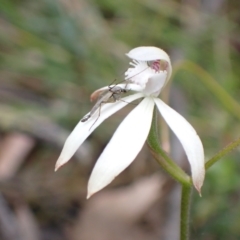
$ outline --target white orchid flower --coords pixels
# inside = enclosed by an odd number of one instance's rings
[[[128,104],[137,99],[144,98],[127,116],[122,122],[115,132],[110,141],[98,159],[91,174],[88,185],[88,198],[92,195],[106,186],[118,175],[133,162],[143,146],[148,136],[150,130],[153,114],[154,105],[156,105],[158,110],[169,126],[178,138],[184,149],[191,167],[193,184],[199,192],[205,177],[204,160],[204,153],[201,141],[193,127],[179,114],[157,97],[171,76],[172,69],[169,57],[163,50],[155,47],[137,47],[130,51],[127,55],[133,61],[129,63],[131,66],[125,73],[127,84],[123,85],[126,89],[139,92],[123,98],[119,101],[104,104],[101,108],[101,114],[95,113],[85,122],[80,121],[74,129],[66,141],[56,165],[56,170],[61,166],[70,160],[70,159],[79,147],[91,133],[95,129],[107,118]],[[109,89],[109,87],[105,87],[98,90],[92,94],[93,99],[101,91]]]

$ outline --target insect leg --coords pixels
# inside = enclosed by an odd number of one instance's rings
[[[91,130],[91,129],[97,121],[99,119],[101,112],[101,107],[103,103],[104,103],[106,102],[101,102],[98,109],[98,117],[97,118],[91,126],[89,130]]]

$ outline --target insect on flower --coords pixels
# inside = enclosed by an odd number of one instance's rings
[[[175,134],[181,143],[186,153],[191,169],[193,183],[196,189],[200,192],[204,181],[205,172],[204,161],[204,151],[202,143],[199,137],[194,129],[186,119],[165,103],[158,97],[164,87],[169,80],[172,72],[172,68],[170,59],[167,53],[161,49],[153,46],[141,46],[131,50],[127,55],[130,59],[130,66],[125,73],[125,84],[120,84],[107,86],[97,90],[91,95],[91,99],[98,99],[91,112],[84,117],[76,126],[67,139],[55,167],[55,171],[70,160],[76,151],[91,133],[106,119],[127,105],[138,99],[142,99],[136,106],[122,121],[98,159],[91,174],[88,185],[88,198],[109,184],[117,176],[132,163],[142,148],[148,136],[152,122],[154,107],[155,107]],[[129,90],[134,93],[121,99],[122,94]],[[96,111],[100,109],[102,114],[97,116]],[[127,152],[122,150],[127,148]],[[113,103],[104,103],[111,101]],[[126,138],[126,132],[128,133]]]
[[[95,114],[97,110],[99,111],[97,119],[95,121],[92,126],[93,126],[100,116],[102,103],[103,104],[108,103],[113,103],[120,100],[122,95],[122,93],[127,93],[130,89],[126,87],[128,87],[128,83],[131,82],[131,78],[129,78],[126,83],[124,89],[122,86],[115,84],[117,85],[109,85],[107,90],[100,90],[102,89],[97,90],[91,94],[90,99],[91,101],[97,100],[95,104],[92,108],[91,111],[80,120],[81,122],[85,122],[89,119]],[[133,76],[135,76],[146,70],[150,67],[158,64],[157,60],[156,62],[152,61],[154,62],[149,62],[147,67],[143,70],[135,75]],[[156,72],[160,70],[155,68]]]
[[[98,109],[99,113],[98,111],[98,116],[97,118],[93,124],[94,125],[96,121],[97,121],[99,117],[101,112],[101,108],[102,104],[108,103],[112,103],[117,101],[121,99],[122,92],[123,93],[127,93],[127,85],[126,83],[125,88],[123,88],[120,86],[116,85],[112,86],[110,85],[108,90],[98,91],[96,91],[91,95],[90,100],[93,101],[97,98],[97,101],[89,113],[81,119],[81,122],[85,122],[95,114]]]

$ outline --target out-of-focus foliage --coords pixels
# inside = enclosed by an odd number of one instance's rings
[[[135,46],[150,45],[162,48],[169,53],[174,66],[185,60],[192,62],[208,72],[236,101],[240,103],[240,25],[240,2],[235,0],[204,0],[200,1],[181,0],[133,0],[129,1],[93,0],[46,0],[34,1],[0,0],[0,130],[3,143],[6,136],[15,131],[25,133],[33,139],[35,147],[27,155],[19,170],[6,182],[1,182],[1,189],[3,193],[15,191],[14,185],[16,181],[20,186],[21,196],[33,211],[41,225],[52,223],[58,226],[70,222],[71,214],[66,214],[65,208],[71,212],[76,200],[80,205],[85,203],[84,196],[86,191],[87,179],[97,156],[109,139],[117,124],[124,117],[125,111],[118,113],[120,120],[113,117],[95,132],[77,157],[80,162],[72,162],[58,173],[53,175],[54,164],[59,154],[65,138],[82,116],[88,112],[92,105],[89,101],[89,94],[97,88],[110,84],[115,80],[122,82],[128,61],[124,54]],[[239,218],[240,214],[239,194],[240,186],[240,153],[236,151],[211,168],[207,175],[201,198],[194,196],[193,218],[191,224],[193,239],[227,239],[234,240],[240,238]],[[225,108],[200,80],[198,72],[192,73],[180,68],[175,73],[171,85],[170,103],[193,124],[203,142],[207,159],[228,143],[240,135],[240,120]],[[125,173],[125,179],[120,177],[116,182],[122,184],[128,183],[138,176],[157,171],[158,167],[148,160],[138,173]],[[179,94],[182,101],[177,101]]]

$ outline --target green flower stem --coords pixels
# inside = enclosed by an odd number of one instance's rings
[[[206,71],[197,65],[189,61],[184,61],[175,65],[174,70],[175,68],[174,74],[181,69],[184,69],[190,72],[199,77],[199,78],[202,82],[218,99],[226,109],[236,117],[240,120],[240,104],[226,92],[224,88],[220,86],[216,80]]]
[[[192,184],[191,179],[173,160],[161,149],[159,145],[158,128],[158,122],[157,118],[156,109],[154,112],[153,120],[149,135],[147,140],[152,154],[156,160],[164,170],[168,173],[177,181],[182,184],[187,186],[191,186]]]
[[[180,240],[188,240],[189,238],[189,222],[190,214],[191,196],[191,190],[192,190],[191,186],[182,185],[182,189],[181,204],[181,217],[180,230],[181,228],[180,235]]]
[[[150,148],[150,150],[155,159],[159,164],[166,172],[170,174],[171,177],[180,183],[184,185],[191,185],[191,178],[180,168],[176,165],[172,165],[171,161],[172,161],[163,150],[159,148],[160,149],[152,148],[151,142],[150,144],[148,140],[148,144]]]
[[[228,145],[219,152],[205,163],[205,168],[206,170],[210,168],[210,167],[224,156],[233,150],[240,145],[240,137],[238,140],[234,141]]]
[[[179,239],[184,240],[188,240],[189,232],[189,215],[190,203],[192,183],[191,179],[179,166],[174,163],[172,159],[161,149],[159,145],[158,126],[158,122],[156,110],[155,108],[152,124],[148,138],[148,144],[152,153],[154,157],[163,169],[168,173],[177,181],[182,185],[181,211],[180,234],[181,238]]]

